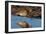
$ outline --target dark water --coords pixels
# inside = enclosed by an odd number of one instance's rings
[[[21,28],[15,23],[22,21],[26,21],[28,23],[32,24],[32,28],[41,27],[41,19],[39,18],[28,18],[26,17],[14,16],[12,14],[11,19],[11,28],[15,28],[13,29],[17,28]]]

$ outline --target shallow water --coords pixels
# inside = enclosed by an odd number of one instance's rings
[[[39,18],[28,18],[26,17],[14,16],[12,14],[11,19],[11,28],[15,28],[13,29],[18,28],[19,28],[21,27],[16,24],[16,23],[21,21],[25,21],[30,24],[32,24],[32,28],[41,27],[41,19]]]

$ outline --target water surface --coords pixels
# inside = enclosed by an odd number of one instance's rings
[[[21,27],[16,24],[16,23],[21,21],[25,21],[30,24],[32,24],[32,28],[42,27],[41,26],[41,19],[39,18],[30,18],[18,16],[13,16],[12,14],[11,19],[11,28],[15,28],[13,29],[18,28],[19,28]]]

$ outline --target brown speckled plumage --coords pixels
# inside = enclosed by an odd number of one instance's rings
[[[33,7],[29,6],[31,7],[25,6],[17,6],[13,5],[12,4],[11,9],[12,13],[11,11],[12,15],[22,16],[29,17],[30,17],[30,18],[34,16],[36,17],[37,16],[41,16],[41,7],[37,7],[36,5],[35,7],[31,6]]]

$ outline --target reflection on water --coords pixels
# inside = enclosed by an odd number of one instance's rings
[[[28,18],[26,17],[14,16],[12,14],[11,19],[11,28],[20,28],[16,23],[21,21],[25,21],[30,24],[32,24],[32,28],[41,27],[41,19],[40,18],[36,19],[38,18]]]

